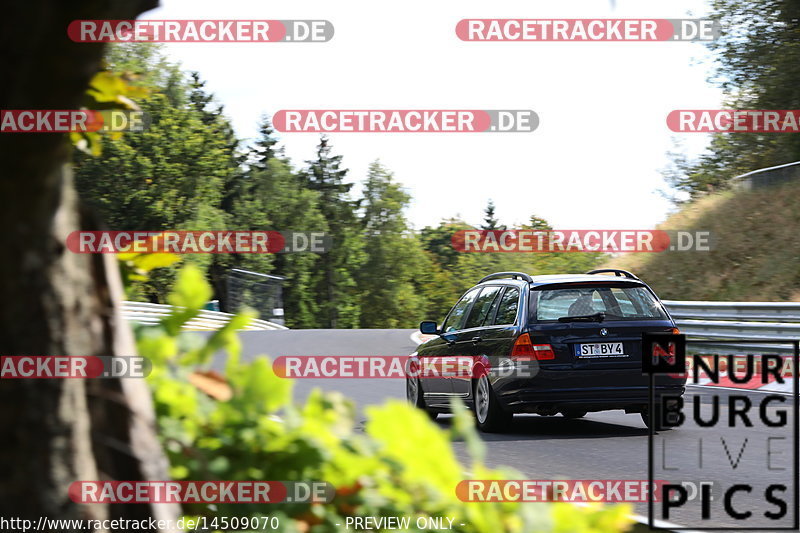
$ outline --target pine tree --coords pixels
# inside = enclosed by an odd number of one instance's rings
[[[265,118],[260,125],[261,134],[251,149],[247,193],[237,205],[236,216],[238,220],[260,221],[264,229],[279,231],[327,232],[327,224],[319,208],[319,192],[308,189],[305,179],[293,170],[289,162],[282,154],[283,150],[277,147],[277,140],[269,120]],[[283,295],[286,325],[292,328],[323,327],[326,322],[320,319],[320,303],[315,286],[321,255],[309,252],[279,254],[273,255],[274,273],[286,278],[283,287]]]
[[[177,77],[175,67],[159,57],[157,48],[145,47],[140,55],[126,55],[127,47],[110,49],[109,64],[124,65],[126,69],[138,73],[140,82],[150,90],[149,96],[137,103],[153,118],[148,130],[140,132],[126,132],[120,139],[103,138],[103,153],[98,157],[86,157],[75,151],[75,182],[82,197],[113,230],[212,230],[227,229],[231,223],[232,201],[242,178],[240,168],[241,156],[233,129],[220,106],[215,106],[213,95],[207,94],[198,75]],[[163,302],[174,278],[175,268],[169,267],[153,271],[149,280],[135,285],[133,297]],[[234,258],[223,254],[209,255],[195,254],[184,258],[210,271],[217,298],[224,298],[223,272]]]
[[[403,211],[409,204],[411,198],[393,178],[392,173],[376,161],[370,165],[364,188],[362,223],[367,261],[362,265],[358,279],[361,313],[361,328],[387,328],[412,327],[419,322],[425,306],[425,299],[420,290],[422,273],[431,267],[423,253],[419,240],[410,232]]]
[[[358,289],[352,273],[357,271],[364,261],[363,244],[356,212],[360,203],[351,199],[349,194],[352,184],[344,181],[348,170],[341,168],[341,155],[332,156],[328,139],[323,136],[317,148],[317,159],[307,161],[308,167],[301,175],[306,187],[319,193],[320,197],[319,208],[326,221],[333,243],[332,250],[322,255],[320,263],[321,270],[317,276],[315,293],[320,302],[324,327],[337,328],[346,328],[357,327],[359,323],[360,311],[358,300]]]
[[[529,219],[529,223],[522,226],[522,229],[543,230],[553,230],[552,226],[544,219],[535,215],[531,215]]]
[[[251,151],[251,156],[253,160],[250,165],[251,170],[268,170],[268,161],[279,156],[283,156],[283,149],[277,147],[278,140],[275,136],[275,131],[269,118],[264,116],[259,125],[259,136],[254,146]]]
[[[495,205],[493,200],[489,199],[486,207],[484,211],[484,223],[481,227],[481,229],[486,230],[505,230],[507,227],[499,225],[499,221],[495,216]]]

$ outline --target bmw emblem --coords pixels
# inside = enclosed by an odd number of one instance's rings
[[[603,336],[607,336],[608,334],[608,330],[606,328],[602,328],[601,330],[600,328],[600,335]]]

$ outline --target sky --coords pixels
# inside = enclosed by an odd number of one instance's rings
[[[495,0],[407,0],[403,2],[290,0],[161,0],[161,7],[143,14],[144,19],[327,19],[336,28],[334,38],[326,43],[167,43],[166,54],[186,69],[199,71],[233,123],[240,138],[255,139],[260,116],[284,109],[533,109],[541,118],[537,130],[525,133],[330,133],[334,154],[341,154],[357,191],[370,163],[378,158],[413,197],[406,216],[416,229],[456,216],[479,225],[488,200],[493,200],[500,223],[516,228],[534,214],[547,220],[557,229],[649,229],[664,220],[673,207],[658,191],[667,189],[661,174],[676,143],[692,158],[701,153],[708,140],[706,134],[670,132],[665,118],[672,109],[720,109],[723,93],[707,81],[714,63],[706,47],[699,43],[659,42],[463,42],[455,36],[455,23],[464,18],[701,18],[708,13],[707,0]],[[284,133],[279,140],[296,167],[313,158],[320,137],[314,133]]]

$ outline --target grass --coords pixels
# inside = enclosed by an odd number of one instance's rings
[[[711,231],[712,251],[699,251],[626,254],[612,259],[604,267],[630,269],[654,288],[660,297],[667,299],[695,300],[766,301],[800,301],[800,182],[789,182],[782,185],[750,191],[739,190],[709,195],[686,206],[668,218],[658,229],[668,230]]]

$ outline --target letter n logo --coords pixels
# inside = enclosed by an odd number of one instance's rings
[[[666,351],[661,344],[655,342],[651,344],[651,352],[652,362],[654,365],[658,365],[660,360],[664,360],[667,364],[674,365],[676,357],[676,345],[674,341],[668,341]]]
[[[681,374],[685,372],[685,335],[668,333],[642,333],[642,358],[643,372],[649,374]]]

